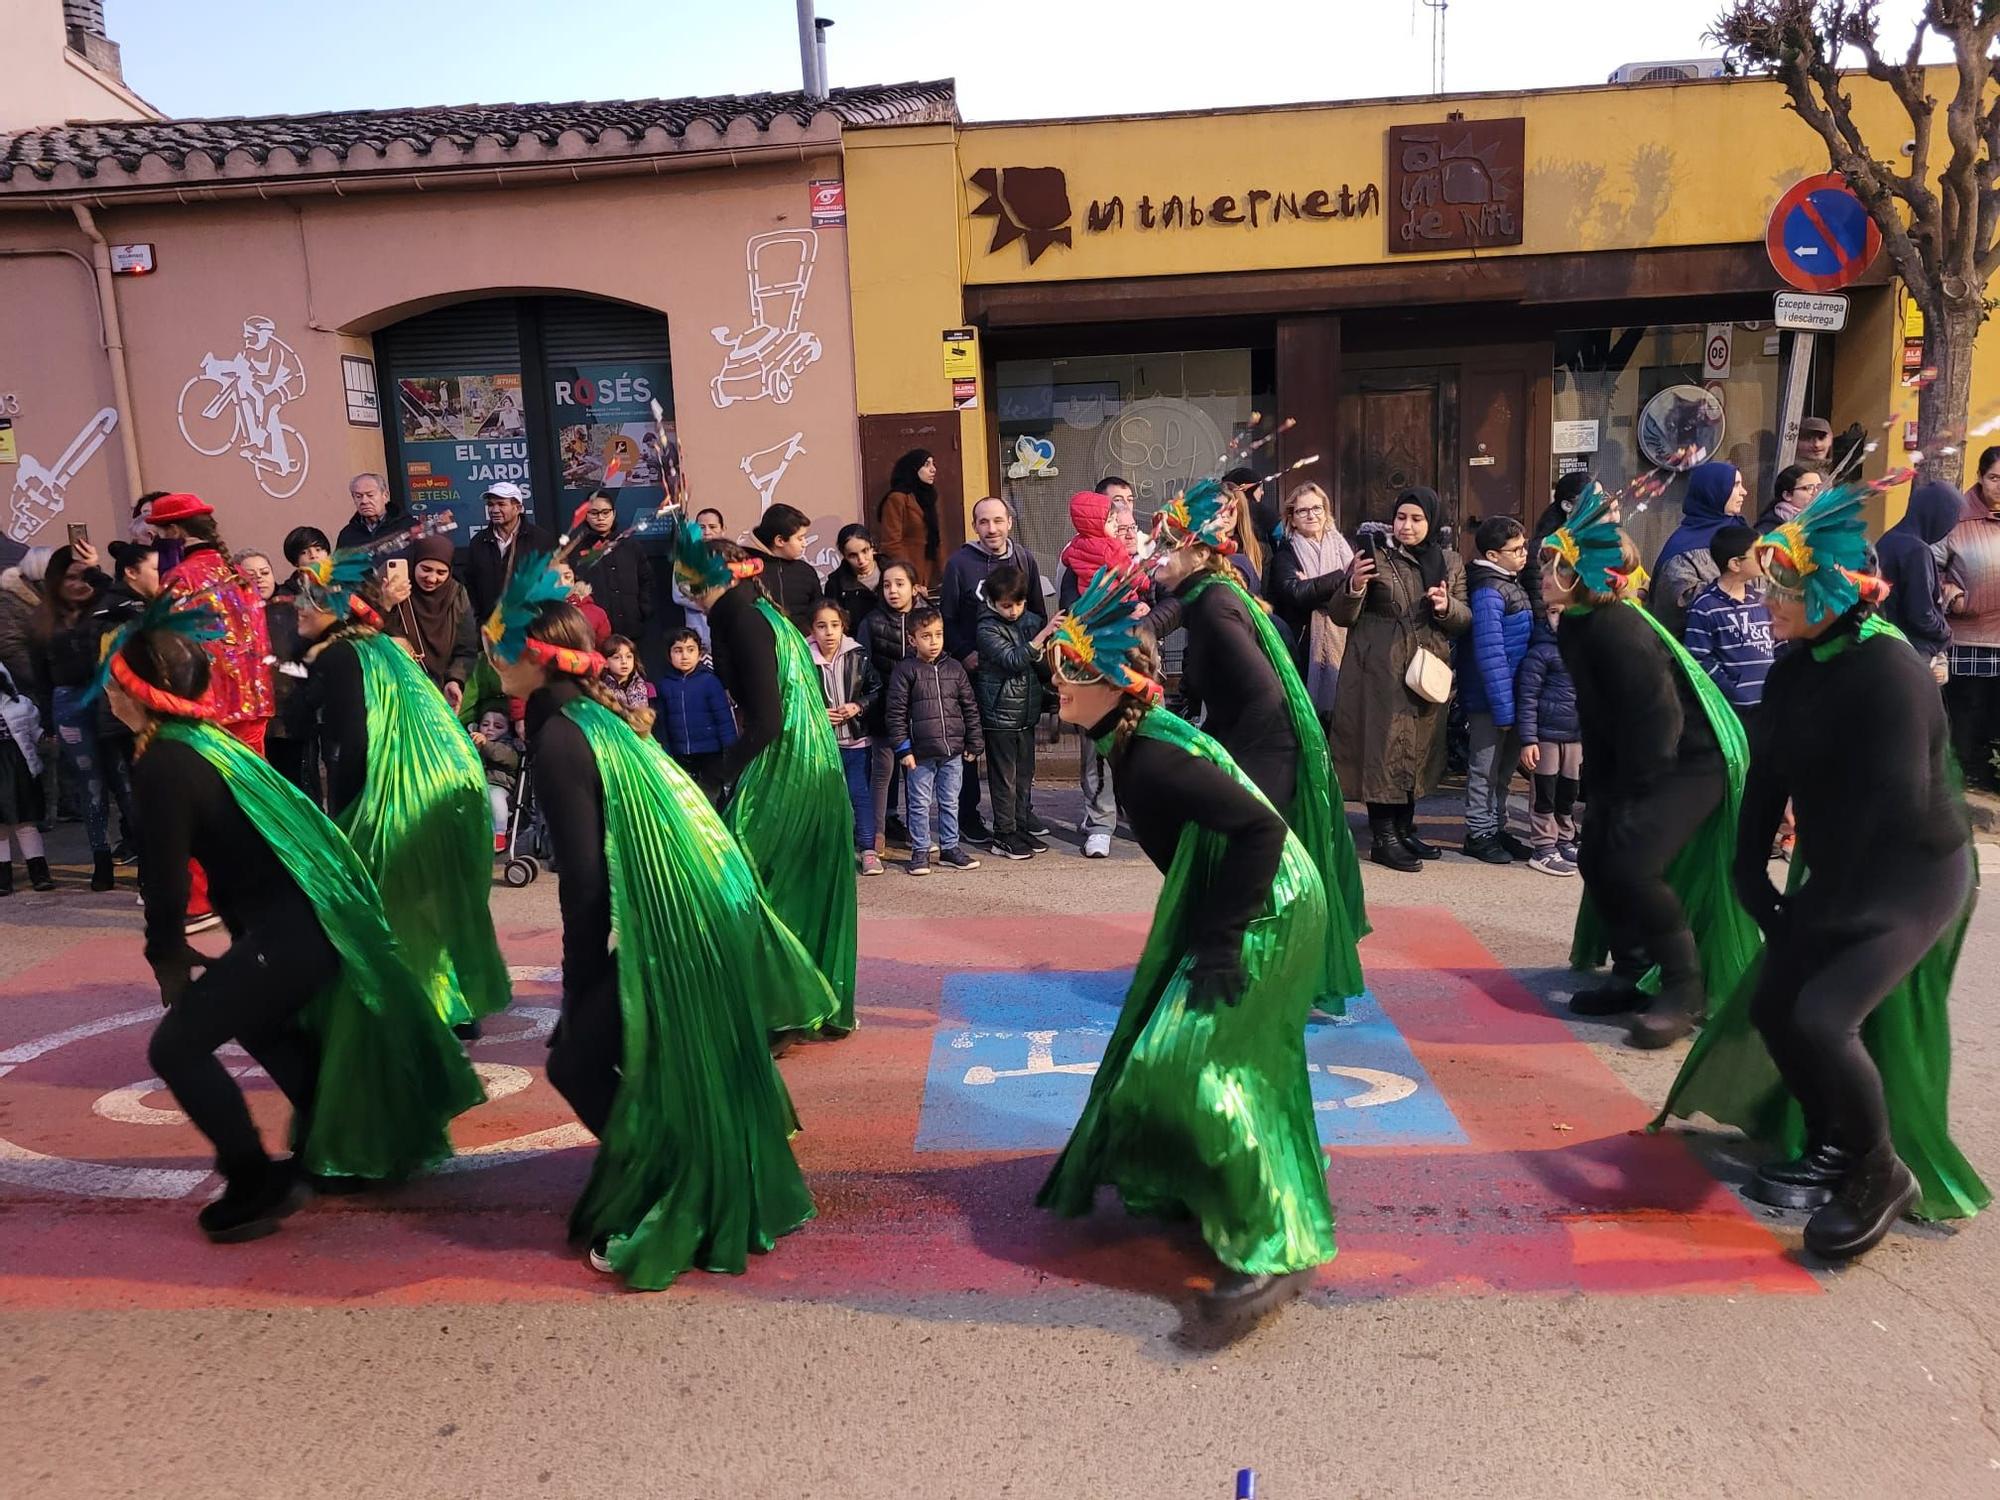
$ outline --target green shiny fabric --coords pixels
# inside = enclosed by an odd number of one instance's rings
[[[1950,1138],[1948,1096],[1951,1063],[1949,997],[1956,966],[1976,902],[1977,862],[1974,858],[1975,892],[1962,915],[1862,1025],[1862,1041],[1881,1073],[1894,1146],[1918,1180],[1922,1194],[1915,1216],[1932,1220],[1970,1217],[1991,1203],[1991,1193]],[[1695,1041],[1651,1129],[1658,1131],[1670,1116],[1689,1117],[1698,1113],[1738,1129],[1783,1157],[1797,1156],[1807,1145],[1803,1115],[1783,1083],[1749,1014],[1761,970],[1754,965]],[[1907,639],[1886,621],[1871,615],[1856,633],[1827,648],[1811,647],[1819,658],[1881,633]],[[1802,859],[1793,859],[1787,889],[1796,889],[1808,875]]]
[[[1186,596],[1190,602],[1211,586],[1232,588],[1240,597],[1254,625],[1261,648],[1283,687],[1291,726],[1300,748],[1293,807],[1281,810],[1320,873],[1327,898],[1327,976],[1315,1006],[1332,1015],[1345,1015],[1345,1001],[1360,997],[1365,987],[1357,942],[1372,931],[1366,915],[1358,857],[1324,731],[1290,653],[1267,611],[1243,588],[1233,567],[1226,574],[1210,573],[1193,583]]]
[[[755,997],[779,997],[800,1011],[823,1012],[832,1006],[831,992],[808,952],[767,907],[747,859],[699,789],[659,746],[593,700],[577,699],[562,710],[586,736],[602,782],[623,1044],[619,1085],[598,1156],[570,1224],[573,1235],[593,1242],[607,1234],[610,1263],[635,1289],[662,1289],[689,1268],[741,1274],[749,1251],[762,1252],[813,1216],[814,1207],[788,1143],[797,1118],[769,1051]]]
[[[769,1031],[828,1029],[843,1033],[853,1031],[858,932],[853,815],[836,738],[827,716],[818,672],[811,663],[804,637],[768,599],[756,604],[775,636],[782,700],[782,727],[778,738],[755,757],[743,773],[723,816],[762,880],[766,901],[812,956],[829,983],[836,1004],[829,1010],[808,1008],[802,991],[759,996]]]
[[[263,835],[309,901],[341,962],[340,975],[302,1013],[321,1055],[309,1133],[299,1147],[308,1170],[323,1175],[395,1180],[435,1164],[453,1153],[447,1125],[453,1117],[483,1101],[483,1089],[463,1051],[408,964],[383,915],[380,896],[362,863],[325,815],[260,757],[212,724],[168,719],[157,734],[194,748],[223,778],[237,804]]]
[[[1761,935],[1735,896],[1732,874],[1738,820],[1748,760],[1747,740],[1740,720],[1719,689],[1664,626],[1638,603],[1628,600],[1612,607],[1634,608],[1669,648],[1678,666],[1692,684],[1726,763],[1724,798],[1669,865],[1666,879],[1680,898],[1700,953],[1706,993],[1712,999],[1732,994],[1761,949]],[[1576,913],[1570,967],[1591,970],[1603,964],[1608,954],[1608,935],[1586,888]],[[1642,978],[1640,988],[1656,994],[1658,987],[1657,969]]]
[[[511,982],[494,933],[490,907],[493,855],[491,812],[486,780],[476,747],[443,696],[401,645],[384,635],[365,630],[346,637],[362,667],[369,747],[363,791],[335,820],[377,884],[391,926],[443,1019],[454,1026],[496,1013],[509,1004]]]
[[[1323,963],[1326,905],[1319,873],[1297,836],[1290,834],[1270,893],[1243,940],[1242,961],[1249,983],[1238,1005],[1190,1006],[1190,958],[1182,937],[1222,849],[1222,837],[1190,822],[1180,838],[1146,943],[1077,1127],[1037,1198],[1039,1204],[1067,1217],[1087,1214],[1100,1183],[1111,1183],[1132,1213],[1194,1218],[1222,1264],[1244,1273],[1287,1273],[1323,1263],[1335,1256],[1334,1221],[1304,1055],[1304,1030]],[[1245,788],[1256,790],[1217,743],[1164,709],[1154,709],[1134,731],[1219,765]]]

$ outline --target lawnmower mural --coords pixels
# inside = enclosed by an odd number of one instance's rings
[[[780,405],[791,400],[798,377],[824,353],[819,337],[799,327],[817,253],[817,233],[810,229],[777,231],[754,236],[745,245],[752,325],[737,334],[724,325],[711,329],[712,337],[728,351],[720,373],[710,383],[715,407],[768,398]]]

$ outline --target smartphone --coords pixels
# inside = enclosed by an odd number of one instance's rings
[[[399,583],[406,583],[409,575],[409,566],[407,558],[391,558],[384,563],[383,568],[385,579]]]
[[[74,548],[78,543],[88,544],[88,525],[83,523],[68,523],[66,527],[69,547]]]

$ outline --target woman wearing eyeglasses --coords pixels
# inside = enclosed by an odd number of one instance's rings
[[[612,633],[642,642],[653,607],[653,574],[642,544],[634,537],[618,538],[616,499],[610,492],[600,491],[591,496],[584,513],[585,530],[571,550],[568,558],[579,582],[589,585],[591,599],[609,616]]]
[[[1347,634],[1346,628],[1334,622],[1328,608],[1347,586],[1355,557],[1354,550],[1334,524],[1331,500],[1318,484],[1308,483],[1293,490],[1286,498],[1284,514],[1285,538],[1270,560],[1269,592],[1275,611],[1291,630],[1297,644],[1293,655],[1322,726],[1330,721]]]

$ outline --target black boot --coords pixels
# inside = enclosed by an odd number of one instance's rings
[[[1649,1050],[1664,1048],[1690,1034],[1705,1016],[1706,994],[1698,947],[1691,932],[1684,928],[1647,945],[1661,969],[1661,991],[1650,1006],[1634,1019],[1628,1041],[1632,1047]]]
[[[1913,1174],[1886,1143],[1862,1158],[1842,1180],[1831,1201],[1812,1215],[1804,1230],[1805,1248],[1825,1260],[1846,1260],[1860,1256],[1880,1242],[1897,1219],[1915,1205],[1921,1193]]]
[[[1399,872],[1413,873],[1422,870],[1422,860],[1406,846],[1399,836],[1392,818],[1370,814],[1371,846],[1370,857],[1373,862]]]
[[[262,1157],[225,1170],[225,1192],[198,1213],[198,1223],[209,1239],[217,1243],[240,1243],[276,1233],[280,1221],[300,1207],[306,1193],[288,1161],[280,1163]]]
[[[110,851],[100,851],[93,854],[93,871],[89,888],[95,892],[111,891],[114,885],[113,857]]]
[[[1810,1144],[1802,1155],[1794,1159],[1766,1164],[1753,1177],[1744,1190],[1746,1196],[1765,1205],[1788,1209],[1816,1209],[1830,1203],[1837,1187],[1855,1164],[1851,1154],[1829,1143]]]
[[[1596,1018],[1628,1013],[1642,1008],[1649,1003],[1649,998],[1639,988],[1639,981],[1647,971],[1648,965],[1628,965],[1621,962],[1615,964],[1606,981],[1592,988],[1575,992],[1569,1006],[1571,1013],[1579,1017]]]
[[[54,889],[54,882],[50,874],[47,857],[36,857],[26,860],[28,877],[31,888],[36,891],[48,891]]]
[[[1310,1283],[1312,1271],[1308,1269],[1284,1274],[1249,1274],[1228,1270],[1218,1275],[1214,1288],[1200,1297],[1202,1314],[1213,1321],[1240,1324],[1253,1322],[1300,1295]]]
[[[10,896],[13,892],[13,869],[11,857],[4,864],[0,864],[0,897]]]
[[[1442,849],[1426,842],[1417,835],[1414,826],[1415,808],[1413,802],[1400,805],[1394,815],[1395,832],[1405,848],[1413,855],[1422,860],[1437,860],[1442,858]]]

